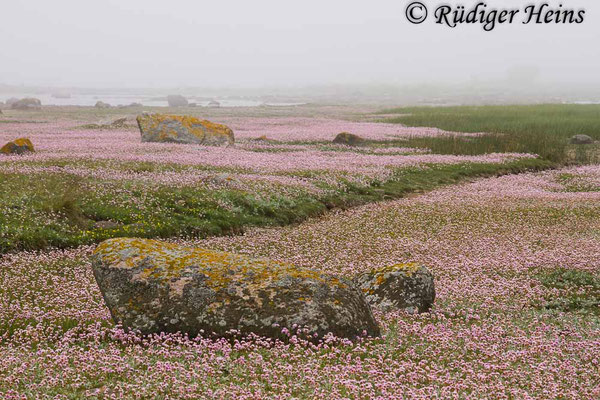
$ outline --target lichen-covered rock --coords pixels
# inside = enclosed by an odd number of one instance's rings
[[[579,134],[574,136],[570,139],[570,143],[573,144],[591,144],[595,141],[590,136],[581,134]]]
[[[357,135],[346,132],[341,132],[343,133],[340,133],[334,138],[333,143],[346,145],[351,146],[355,146],[360,144],[364,142],[364,139]]]
[[[5,154],[23,154],[29,152],[34,152],[34,147],[31,141],[27,138],[20,138],[13,141],[7,143],[0,149],[0,153]]]
[[[412,313],[427,312],[432,306],[435,299],[434,277],[428,269],[415,263],[398,264],[377,269],[359,275],[354,278],[354,282],[363,292],[371,305],[380,307],[386,310],[402,310]]]
[[[207,107],[219,108],[221,105],[218,101],[214,100],[211,100],[207,105]]]
[[[178,95],[168,95],[167,98],[168,105],[171,107],[183,107],[188,105],[188,101],[184,96]]]
[[[41,107],[41,102],[39,99],[33,98],[24,98],[22,99],[12,103],[11,106],[12,109],[23,110],[31,110],[40,109]]]
[[[146,334],[165,332],[182,332],[194,337],[199,334],[225,336],[232,330],[274,338],[284,338],[283,327],[292,332],[296,326],[304,327],[317,339],[330,332],[339,337],[353,338],[362,335],[363,331],[372,336],[379,336],[379,330],[365,297],[350,281],[284,263],[198,248],[189,248],[153,240],[126,238],[117,238],[101,242],[92,256],[93,272],[114,321],[127,329],[134,329]]]
[[[232,130],[225,125],[217,124],[206,120],[202,120],[189,116],[157,114],[145,113],[137,117],[137,121],[141,134],[142,142],[167,142],[210,145],[232,145],[234,142],[234,135]]]

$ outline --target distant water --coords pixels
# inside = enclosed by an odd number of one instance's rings
[[[74,94],[66,98],[55,97],[50,94],[14,93],[0,94],[0,101],[5,102],[10,98],[34,97],[39,99],[43,105],[76,106],[94,106],[98,101],[102,101],[111,105],[111,106],[128,105],[132,103],[139,103],[145,106],[168,106],[166,99],[160,99],[159,96],[137,95],[133,94],[121,95],[81,94]],[[300,105],[305,103],[266,103],[262,101],[237,98],[217,98],[213,99],[217,101],[224,107],[255,107],[263,105],[282,106],[287,106]],[[199,106],[206,106],[209,102],[206,97],[196,98],[193,95],[185,98],[191,103],[195,103]]]

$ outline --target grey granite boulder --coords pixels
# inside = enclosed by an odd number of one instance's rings
[[[111,108],[111,105],[102,101],[97,101],[94,108],[105,109]]]
[[[232,329],[242,334],[253,334],[273,338],[287,338],[284,329],[292,331],[297,327],[304,327],[314,340],[330,332],[339,337],[354,338],[363,335],[378,336],[380,331],[364,296],[351,281],[284,263],[263,259],[255,259],[240,255],[197,248],[189,248],[153,240],[126,238],[104,240],[97,248],[92,257],[93,272],[113,319],[127,329],[139,330],[143,334],[166,332],[180,332],[193,336],[200,335],[226,337]]]
[[[36,110],[41,108],[41,102],[39,99],[35,98],[24,98],[12,103],[11,106],[12,109],[23,110]]]
[[[333,143],[346,145],[349,146],[356,146],[362,144],[364,141],[364,139],[357,135],[346,132],[342,132],[337,135],[336,136],[333,141]]]
[[[184,107],[188,105],[188,100],[184,97],[180,95],[169,95],[168,97],[167,95],[167,100],[169,107]]]
[[[574,136],[570,139],[570,143],[573,144],[591,144],[595,141],[591,137],[587,135],[580,134]]]
[[[358,275],[354,279],[355,284],[362,290],[370,304],[386,311],[401,310],[411,313],[418,313],[430,311],[435,299],[434,277],[428,269],[413,263],[406,263],[389,266]]]

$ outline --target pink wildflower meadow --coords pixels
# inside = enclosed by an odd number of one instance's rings
[[[5,123],[0,134],[0,143],[24,136],[31,138],[36,148],[36,153],[17,157],[0,157],[0,167],[4,171],[12,170],[14,161],[45,163],[58,159],[97,161],[145,162],[218,168],[236,172],[273,175],[287,175],[302,171],[319,171],[329,174],[346,175],[357,182],[383,181],[390,178],[393,168],[417,167],[432,164],[487,163],[501,163],[534,155],[505,153],[476,156],[463,156],[427,154],[425,150],[419,150],[396,147],[363,151],[345,151],[321,150],[314,146],[304,146],[280,144],[259,144],[245,139],[261,134],[292,140],[320,140],[326,137],[331,140],[338,129],[355,127],[354,131],[371,138],[384,139],[389,137],[381,132],[393,131],[401,135],[428,135],[436,133],[429,128],[404,128],[399,125],[322,120],[310,123],[306,120],[302,132],[294,132],[296,119],[289,121],[285,118],[278,123],[263,123],[264,131],[255,131],[250,119],[248,131],[235,132],[240,142],[234,147],[228,148],[158,143],[142,143],[137,129],[106,130],[74,129],[73,122],[63,121],[48,123]],[[292,132],[284,135],[282,129]],[[256,151],[257,149],[272,150],[278,151]],[[156,179],[165,180],[164,174]]]
[[[597,314],[545,310],[539,307],[546,299],[563,295],[562,290],[542,286],[537,274],[560,268],[598,272],[600,216],[599,194],[600,166],[487,179],[442,189],[420,196],[329,214],[321,219],[277,229],[257,229],[239,237],[213,238],[189,244],[268,257],[346,275],[401,261],[425,263],[436,275],[437,300],[432,313],[413,316],[400,313],[376,313],[385,336],[354,343],[330,338],[315,346],[292,336],[288,344],[257,338],[231,342],[169,335],[142,338],[113,326],[92,275],[88,259],[91,248],[5,255],[0,258],[0,392],[5,399],[94,397],[99,398],[300,398],[429,399],[434,398],[557,399],[595,399],[600,397],[600,331]]]
[[[371,140],[391,140],[406,139],[410,137],[425,137],[445,135],[450,133],[436,128],[423,127],[413,128],[395,124],[371,122],[357,122],[323,118],[288,117],[284,118],[229,118],[224,120],[234,131],[239,138],[252,138],[264,135],[271,139],[286,141],[332,141],[339,132],[349,132]],[[462,136],[476,136],[481,134],[453,133]]]

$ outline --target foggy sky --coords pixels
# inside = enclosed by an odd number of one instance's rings
[[[523,66],[539,68],[541,80],[557,82],[600,82],[600,4],[593,0],[565,0],[560,2],[566,7],[587,9],[585,21],[582,25],[504,25],[485,33],[480,25],[462,25],[454,29],[434,24],[431,18],[421,25],[413,25],[406,21],[404,11],[408,1],[402,0],[187,0],[51,0],[15,0],[3,2],[0,8],[0,84],[101,87],[245,86],[306,85],[313,84],[448,82],[505,78],[508,68]],[[488,7],[522,6],[531,2],[506,0],[487,2]],[[445,1],[423,0],[431,10]],[[448,3],[474,5],[477,0]],[[558,6],[558,1],[549,1],[551,5]]]

